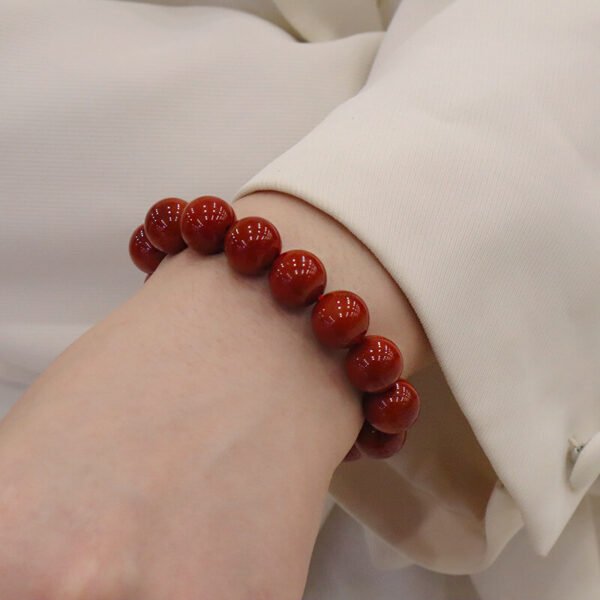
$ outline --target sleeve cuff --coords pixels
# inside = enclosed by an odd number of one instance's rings
[[[522,135],[549,136],[548,124],[524,116],[501,141],[492,135],[495,124],[482,110],[481,121],[455,126],[407,105],[389,106],[376,84],[335,111],[317,129],[259,173],[240,190],[238,197],[260,190],[274,190],[299,197],[335,218],[365,243],[397,282],[418,313],[454,396],[496,472],[518,508],[537,553],[548,553],[592,482],[574,486],[569,482],[572,466],[568,460],[570,438],[590,439],[600,428],[598,401],[600,372],[594,364],[600,349],[598,302],[600,287],[588,258],[600,256],[599,238],[590,224],[597,216],[591,186],[586,189],[569,164],[572,154],[568,140],[555,143],[553,149],[533,159],[527,148],[519,153]],[[576,206],[570,200],[576,192],[580,201]]]

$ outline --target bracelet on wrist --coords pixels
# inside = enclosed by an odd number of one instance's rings
[[[403,365],[402,353],[394,342],[380,335],[367,335],[369,324],[369,310],[364,300],[352,291],[338,290],[325,293],[327,275],[325,267],[319,258],[307,250],[293,249],[282,252],[281,237],[276,227],[267,219],[251,216],[237,220],[233,206],[216,196],[202,196],[188,203],[178,198],[166,198],[155,203],[147,212],[144,223],[135,229],[130,239],[129,250],[133,263],[149,277],[157,268],[166,255],[175,254],[187,248],[206,255],[224,252],[231,268],[242,275],[253,276],[267,274],[272,295],[278,303],[288,309],[299,310],[314,304],[311,315],[312,329],[318,341],[327,348],[348,350],[344,360],[345,372],[351,384],[362,393],[364,422],[356,441],[343,460],[350,461],[359,459],[363,453],[368,457],[383,459],[391,457],[404,446],[409,428],[417,421],[420,409],[419,395],[413,386],[401,376]]]

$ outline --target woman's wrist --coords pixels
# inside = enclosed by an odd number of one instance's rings
[[[237,218],[259,214],[277,223],[285,241],[284,250],[301,247],[314,249],[324,260],[328,267],[330,289],[360,286],[359,291],[368,298],[373,314],[372,323],[382,331],[391,331],[401,342],[405,355],[405,377],[415,372],[431,358],[431,350],[414,312],[403,294],[371,253],[353,236],[338,223],[301,200],[275,192],[264,192],[247,196],[236,203]],[[277,308],[268,293],[264,280],[237,276],[230,270],[226,276],[227,283],[234,282],[252,290],[263,304],[251,310],[258,322],[264,322],[269,341],[275,342],[275,335],[268,330],[274,327],[295,328],[295,338],[299,333],[304,345],[308,340],[309,348],[305,349],[295,370],[304,371],[303,380],[312,379],[315,387],[326,389],[334,382],[320,383],[317,374],[318,367],[331,368],[332,354],[320,350],[307,326],[307,311],[283,311]],[[349,410],[346,402],[343,409],[349,414],[329,420],[333,425],[329,447],[333,449],[339,441],[345,449],[349,448],[347,433],[355,437],[357,423],[356,410]],[[338,376],[334,391],[330,390],[328,397],[349,396],[360,402],[356,393],[346,385],[346,380],[340,381]],[[297,356],[296,352],[282,341],[284,347],[274,349],[277,356],[289,354],[290,358]],[[325,410],[339,410],[340,405],[329,398],[318,406]],[[273,382],[277,381],[279,370],[269,373],[269,364],[262,367]],[[322,432],[328,429],[327,422],[321,419],[318,426]],[[282,316],[286,322],[277,324]],[[350,428],[342,427],[346,420]],[[314,365],[314,358],[318,359],[318,365]]]
[[[60,365],[82,359],[82,350],[91,344],[89,340],[104,334],[107,343],[115,345],[120,367],[129,361],[142,380],[138,385],[142,397],[169,405],[169,394],[189,397],[190,402],[201,402],[194,397],[200,389],[203,396],[227,386],[233,391],[237,381],[244,389],[237,389],[236,402],[242,392],[246,397],[244,408],[284,410],[289,403],[312,423],[317,423],[320,431],[330,430],[323,443],[333,451],[334,463],[349,448],[360,424],[357,395],[347,383],[341,368],[332,353],[322,350],[313,338],[306,312],[291,312],[282,309],[271,299],[265,279],[244,278],[227,269],[222,256],[200,257],[189,251],[168,260],[136,296],[93,330],[70,351],[71,359],[61,358],[45,378],[60,369]],[[267,191],[242,198],[234,205],[239,218],[257,213],[276,222],[288,248],[301,247],[315,251],[328,266],[328,289],[351,287],[366,299],[371,309],[371,332],[387,334],[398,342],[404,354],[405,377],[425,364],[431,355],[424,333],[407,300],[379,263],[363,245],[339,224],[301,200]],[[294,381],[302,383],[295,395],[289,392]],[[230,401],[220,406],[223,412],[234,408]],[[300,425],[299,415],[294,413],[295,428]],[[195,393],[189,386],[191,381],[198,386]],[[177,379],[171,376],[176,370],[180,371]]]
[[[224,255],[205,257],[187,251],[166,260],[136,295],[76,342],[38,379],[0,425],[0,481],[4,490],[0,515],[0,535],[11,549],[10,557],[0,554],[0,572],[13,575],[1,578],[0,595],[29,598],[23,591],[28,581],[41,582],[36,590],[50,598],[62,598],[60,590],[85,590],[80,597],[94,597],[88,590],[106,589],[108,571],[116,573],[108,583],[120,591],[136,585],[145,599],[171,597],[181,587],[181,597],[211,589],[215,598],[268,596],[282,598],[299,597],[331,475],[354,441],[362,420],[359,397],[347,380],[337,354],[325,351],[315,342],[307,313],[284,310],[272,299],[266,279],[241,277],[227,268]],[[351,234],[304,202],[274,194],[256,194],[236,202],[238,216],[257,213],[275,221],[289,247],[298,246],[317,252],[329,269],[331,287],[350,287],[365,297],[372,311],[372,330],[392,335],[404,352],[408,376],[428,354],[425,338],[407,301],[376,260]],[[56,595],[49,594],[35,565],[51,576]],[[269,568],[275,560],[282,567],[275,572]]]

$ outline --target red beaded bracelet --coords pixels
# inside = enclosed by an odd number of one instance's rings
[[[270,289],[275,300],[286,308],[297,309],[316,303],[311,314],[312,329],[319,342],[329,348],[348,348],[344,366],[349,380],[363,395],[364,423],[353,446],[345,457],[345,461],[358,460],[363,453],[372,458],[389,458],[401,449],[406,441],[407,431],[417,420],[420,408],[419,394],[408,381],[400,378],[403,367],[403,357],[396,344],[385,337],[367,334],[369,323],[369,310],[363,299],[351,291],[335,291],[324,294],[327,280],[326,270],[319,258],[309,251],[296,249],[281,253],[282,242],[278,231],[272,223],[262,217],[248,217],[237,220],[232,206],[216,196],[202,196],[188,203],[178,198],[167,198],[155,203],[147,213],[144,224],[135,229],[130,239],[129,250],[133,263],[150,276],[166,255],[177,253],[188,247],[202,254],[212,254],[224,251],[231,268],[241,274],[255,276],[268,272]]]

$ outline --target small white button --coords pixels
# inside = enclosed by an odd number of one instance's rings
[[[596,479],[600,476],[600,432],[597,432],[590,440],[583,444],[571,441],[570,458],[574,464],[569,480],[571,487],[576,490],[585,489],[592,485]]]

